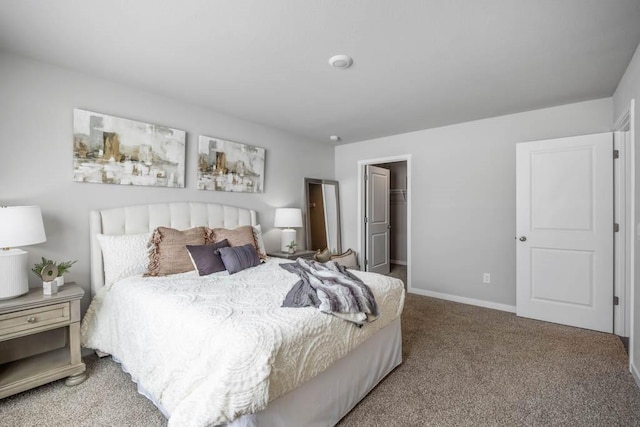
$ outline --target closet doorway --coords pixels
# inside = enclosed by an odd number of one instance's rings
[[[359,186],[359,220],[360,263],[365,271],[375,271],[403,279],[406,288],[410,290],[410,247],[410,185],[411,155],[365,160],[358,162],[360,179]],[[385,186],[383,181],[387,181],[386,190],[382,190]]]

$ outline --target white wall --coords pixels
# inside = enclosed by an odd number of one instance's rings
[[[357,161],[408,154],[412,155],[411,199],[412,243],[410,264],[412,269],[412,287],[420,290],[436,292],[511,306],[515,306],[515,143],[534,140],[609,131],[612,125],[612,99],[602,99],[493,118],[366,141],[336,147],[335,160],[336,179],[340,182],[341,214],[344,247],[359,250],[358,234]],[[491,272],[492,284],[482,284],[482,272]]]
[[[220,203],[256,209],[265,234],[267,249],[277,249],[280,237],[279,231],[272,229],[274,207],[302,207],[304,177],[333,179],[333,147],[316,143],[272,128],[222,115],[203,108],[159,95],[98,79],[20,57],[0,52],[0,205],[38,205],[42,208],[47,238],[47,243],[27,247],[32,262],[43,256],[57,260],[79,260],[65,279],[79,282],[86,291],[83,307],[87,305],[89,298],[89,251],[88,218],[90,210],[124,205],[176,201],[196,201]],[[77,183],[72,181],[73,108],[81,108],[125,118],[165,125],[187,131],[186,188],[177,189]],[[197,139],[200,134],[266,147],[265,194],[228,193],[196,190]],[[34,275],[30,273],[31,286],[41,286]],[[304,230],[299,230],[300,244],[304,241]]]
[[[640,218],[640,128],[640,109],[638,104],[640,100],[640,45],[639,45],[613,96],[613,120],[617,120],[629,107],[631,99],[635,99],[635,133],[634,137],[635,157],[635,217],[636,223]],[[636,379],[640,385],[640,375],[638,371],[640,367],[640,241],[640,237],[636,237],[635,244],[635,255],[634,264],[635,276],[633,285],[634,289],[633,314],[634,312],[631,341],[631,361]],[[636,227],[636,233],[640,233],[640,223]]]

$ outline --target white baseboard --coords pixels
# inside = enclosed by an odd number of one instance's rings
[[[511,305],[504,304],[471,298],[464,297],[448,294],[425,290],[413,287],[412,287],[407,290],[410,293],[456,302],[466,304],[508,312],[515,313],[516,311],[516,307]]]
[[[390,260],[390,263],[393,264],[402,265],[406,266],[407,265],[407,261],[394,260]]]
[[[640,374],[637,369],[633,363],[630,363],[630,371],[635,381],[637,386],[640,388]]]

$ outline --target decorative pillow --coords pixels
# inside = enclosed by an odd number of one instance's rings
[[[197,227],[181,231],[175,229],[164,227],[158,227],[153,233],[149,245],[149,262],[148,269],[144,276],[161,276],[186,272],[195,269],[185,245],[205,245],[205,227]]]
[[[331,260],[336,262],[344,267],[349,268],[359,269],[358,261],[355,252],[349,249],[347,251],[341,254],[331,256]]]
[[[247,245],[232,247],[225,247],[218,249],[218,251],[221,257],[225,267],[229,274],[234,274],[243,270],[260,264],[260,259],[254,246],[250,244],[245,244]]]
[[[217,272],[224,271],[225,267],[220,256],[217,252],[218,249],[230,246],[226,239],[216,243],[201,245],[185,245],[194,267],[197,269],[200,276],[208,275]]]
[[[323,250],[318,249],[316,253],[314,254],[313,258],[314,260],[319,262],[324,263],[330,260],[332,256],[328,248],[326,248]]]
[[[207,238],[208,242],[218,242],[227,239],[231,247],[242,246],[246,244],[250,244],[257,250],[256,241],[254,235],[254,228],[249,225],[247,226],[241,226],[233,230],[225,229],[223,228],[207,229]],[[214,238],[210,238],[212,234]]]
[[[265,248],[260,224],[257,225],[253,227],[253,232],[257,250],[259,255],[262,260],[266,259],[267,255],[266,254],[266,248]]]
[[[97,234],[96,237],[99,245],[102,251],[104,270],[105,284],[109,285],[117,281],[133,275],[145,273],[148,263],[148,251],[147,246],[151,233],[141,233],[143,234],[119,235],[113,235]]]

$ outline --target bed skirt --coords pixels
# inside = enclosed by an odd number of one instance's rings
[[[402,362],[402,346],[401,321],[398,317],[388,325],[331,366],[331,367],[299,387],[269,403],[266,409],[257,413],[243,416],[228,424],[227,427],[254,427],[299,426],[320,427],[333,426],[352,409],[388,374]]]

